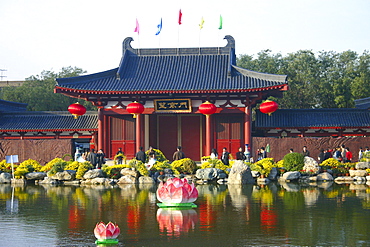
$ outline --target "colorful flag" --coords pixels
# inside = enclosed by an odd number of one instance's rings
[[[160,24],[157,25],[158,30],[155,35],[159,35],[162,29],[162,19],[161,17]]]
[[[222,29],[223,21],[222,17],[220,14],[219,28],[217,28],[221,30]]]
[[[139,29],[140,31],[139,24],[139,23],[137,19],[136,20],[136,26],[134,32],[137,32],[139,35]]]
[[[204,19],[203,16],[199,25],[200,29],[202,29],[204,24]]]
[[[181,25],[182,23],[182,15],[181,8],[179,11],[178,24]]]

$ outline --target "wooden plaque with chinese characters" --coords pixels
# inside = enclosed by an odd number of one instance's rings
[[[191,104],[191,100],[189,99],[155,99],[154,101],[155,111],[161,113],[175,113],[186,112],[190,112],[192,111]]]

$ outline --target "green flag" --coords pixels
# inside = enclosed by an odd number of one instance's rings
[[[270,146],[271,145],[267,144],[265,150],[266,152],[270,152]]]
[[[219,28],[217,28],[221,30],[222,28],[223,22],[222,17],[220,14]]]

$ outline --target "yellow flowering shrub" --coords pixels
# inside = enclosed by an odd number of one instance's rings
[[[76,161],[72,161],[74,162],[71,162],[64,167],[64,170],[73,170],[77,171],[78,168],[80,164],[80,162]]]
[[[275,163],[273,158],[265,158],[263,159],[258,161],[250,165],[251,170],[256,171],[257,171],[262,174],[268,176],[270,173],[273,167],[277,167]]]
[[[123,154],[117,154],[116,156],[115,154],[114,161],[114,165],[117,165],[117,162],[118,158],[122,158],[122,163],[125,164],[126,164],[126,156]]]
[[[40,170],[42,172],[47,172],[49,171],[53,168],[54,164],[58,163],[59,162],[66,162],[62,159],[60,158],[56,158],[50,161],[46,164],[43,166],[42,167]]]
[[[324,160],[320,165],[320,166],[331,167],[331,168],[333,167],[337,167],[341,165],[341,161],[340,163],[337,159],[333,158],[331,158]]]
[[[194,174],[197,169],[197,165],[194,161],[189,158],[185,158],[183,159],[174,161],[171,163],[173,170],[176,170],[177,172],[176,174],[183,172],[190,174]]]
[[[149,171],[148,170],[143,162],[136,159],[132,159],[132,161],[131,159],[128,165],[129,165],[129,166],[134,168],[143,176],[147,176],[149,175]]]
[[[82,179],[84,174],[89,170],[94,168],[92,164],[90,162],[86,161],[87,162],[80,163],[80,164],[77,170],[76,174],[76,178],[78,179]]]
[[[0,171],[8,173],[12,173],[12,167],[11,163],[6,163],[6,160],[5,159],[1,161],[0,164]],[[20,165],[16,164],[13,164],[14,168],[15,171],[16,169],[16,168]]]
[[[111,165],[113,166],[104,165],[102,168],[103,172],[110,178],[115,178],[115,179],[120,177],[120,171],[124,168],[131,168],[131,166],[127,164],[120,164],[118,165]]]
[[[231,167],[225,165],[221,160],[217,159],[209,159],[201,165],[200,169],[211,168],[215,168],[223,170],[226,174],[228,174],[230,173],[226,170]]]

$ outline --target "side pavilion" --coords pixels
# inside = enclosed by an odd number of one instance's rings
[[[140,145],[146,149],[150,146],[160,149],[170,161],[177,146],[182,146],[186,156],[199,162],[202,156],[209,156],[211,148],[216,148],[219,154],[225,146],[230,153],[235,153],[239,147],[244,147],[247,143],[250,149],[252,144],[251,127],[251,110],[254,105],[269,96],[282,97],[282,93],[288,89],[287,77],[283,75],[275,75],[256,72],[241,68],[236,66],[235,43],[234,38],[230,36],[224,36],[228,44],[224,47],[170,48],[146,49],[135,49],[131,47],[132,38],[126,38],[123,42],[123,53],[119,67],[114,69],[94,74],[69,78],[59,78],[54,91],[75,98],[82,98],[98,106],[98,126],[97,147],[102,149],[112,158],[120,146],[128,158],[133,158]],[[206,118],[197,108],[207,100],[217,107],[216,113]],[[140,102],[144,107],[144,112],[135,118],[126,110],[127,105],[135,101]]]

